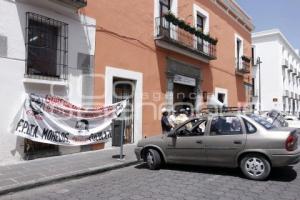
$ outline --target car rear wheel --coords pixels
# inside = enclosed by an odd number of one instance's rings
[[[157,150],[151,149],[149,149],[146,154],[146,158],[147,164],[149,168],[149,169],[154,170],[159,169],[161,165],[161,158]]]
[[[256,154],[251,154],[244,156],[240,163],[240,167],[243,173],[247,178],[255,180],[264,180],[269,176],[271,169],[271,167],[269,161],[263,156]]]

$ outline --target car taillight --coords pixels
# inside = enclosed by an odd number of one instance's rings
[[[289,151],[295,151],[293,150],[297,149],[297,143],[298,139],[297,135],[292,133],[293,134],[290,134],[286,140],[286,150]]]

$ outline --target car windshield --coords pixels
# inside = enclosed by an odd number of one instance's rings
[[[266,118],[259,115],[252,114],[248,114],[250,115],[246,115],[249,117],[264,127],[264,128],[269,129],[275,128],[276,126]]]

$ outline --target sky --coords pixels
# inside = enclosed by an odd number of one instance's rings
[[[277,28],[284,34],[291,44],[295,49],[300,49],[300,0],[235,0],[246,12],[252,19],[254,23],[255,28],[254,32]]]

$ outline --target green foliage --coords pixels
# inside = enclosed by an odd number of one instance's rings
[[[188,24],[183,20],[177,18],[172,12],[169,12],[164,16],[166,20],[176,26],[177,26],[182,29],[204,40],[209,42],[210,43],[214,45],[216,45],[218,41],[216,38],[213,38],[208,34],[203,33],[203,31],[199,29],[197,30],[193,27]]]

